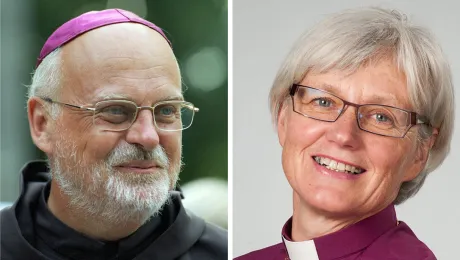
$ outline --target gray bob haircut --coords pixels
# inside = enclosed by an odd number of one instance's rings
[[[393,10],[388,10],[380,8],[366,8],[345,11],[331,16],[324,20],[300,37],[279,69],[270,92],[270,104],[273,122],[277,124],[279,111],[289,99],[289,89],[292,84],[301,82],[309,71],[324,73],[333,69],[345,71],[352,73],[370,62],[376,62],[380,59],[393,59],[399,70],[406,74],[407,86],[411,104],[416,112],[427,117],[432,126],[439,129],[439,133],[435,142],[429,153],[427,162],[424,169],[414,180],[403,183],[394,203],[400,204],[416,194],[423,184],[428,174],[437,168],[444,160],[449,153],[454,123],[454,94],[450,69],[448,62],[439,45],[427,29],[410,24],[405,15]],[[418,130],[417,144],[431,136],[432,128],[422,125]]]

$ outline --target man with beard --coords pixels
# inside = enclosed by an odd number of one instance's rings
[[[1,211],[1,259],[162,259],[227,259],[227,232],[206,222],[183,209],[180,193],[175,188],[181,166],[181,136],[183,130],[191,126],[197,108],[191,103],[184,101],[181,89],[181,78],[177,62],[169,42],[162,30],[153,24],[129,12],[117,8],[103,11],[86,13],[67,22],[56,30],[46,42],[40,54],[29,91],[28,115],[32,140],[48,157],[49,163],[39,161],[28,163],[22,170],[22,193],[14,205]]]

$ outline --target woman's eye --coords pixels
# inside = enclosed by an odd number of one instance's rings
[[[376,115],[376,120],[381,122],[385,122],[389,121],[389,119],[386,115],[382,114],[376,114],[375,117]]]
[[[314,102],[318,105],[322,107],[330,107],[332,105],[332,101],[330,99],[324,98],[316,98],[316,99],[312,101]]]
[[[372,117],[377,123],[392,124],[390,125],[394,124],[394,119],[390,116],[387,115],[383,113],[374,113]]]

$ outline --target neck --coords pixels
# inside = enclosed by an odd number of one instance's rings
[[[53,180],[51,184],[50,194],[47,202],[49,210],[62,222],[71,228],[94,239],[108,241],[115,241],[128,236],[135,232],[140,227],[144,221],[138,219],[121,223],[114,223],[109,221],[105,218],[91,214],[88,212],[84,212],[84,209],[79,208],[77,209],[72,207],[69,202],[69,198],[64,194],[56,183]]]
[[[306,241],[339,231],[359,221],[364,218],[349,218],[339,217],[337,218],[319,210],[309,206],[294,192],[293,203],[294,201],[294,208],[292,222],[292,232],[291,234],[293,241]]]

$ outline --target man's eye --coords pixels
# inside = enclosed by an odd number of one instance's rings
[[[174,114],[175,114],[176,110],[176,108],[175,107],[171,105],[166,105],[168,106],[163,106],[159,108],[159,111],[160,115],[165,116],[170,116]]]
[[[101,112],[106,113],[113,115],[126,115],[127,113],[126,109],[124,107],[118,106],[111,106],[106,108]]]

